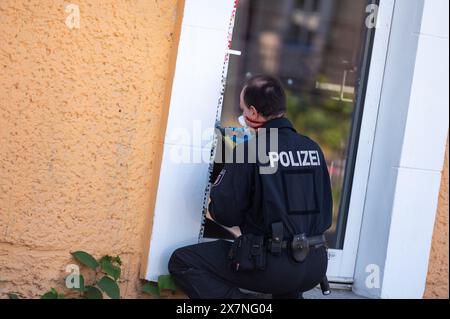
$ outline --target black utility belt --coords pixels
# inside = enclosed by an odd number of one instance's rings
[[[326,239],[324,235],[309,237],[302,235],[298,235],[296,241],[298,245],[298,249],[303,247],[316,249],[322,247],[327,246]],[[267,242],[267,248],[270,252],[275,254],[279,253],[283,250],[289,249],[293,241],[289,241],[285,240],[281,241],[270,238]]]
[[[281,240],[275,237],[268,240],[267,248],[273,255],[277,255],[281,254],[282,250],[287,250],[289,254],[295,261],[300,263],[304,261],[308,256],[311,249],[316,249],[327,246],[326,239],[324,235],[308,237],[304,234],[296,235],[289,241]]]
[[[230,249],[228,258],[231,260],[231,266],[234,271],[239,272],[246,271],[265,270],[266,266],[267,251],[265,243],[264,236],[255,235],[251,234],[245,234],[235,239]]]
[[[299,263],[303,262],[307,257],[311,249],[315,249],[326,246],[326,240],[324,235],[308,237],[305,234],[295,235],[291,241],[279,240],[277,237],[268,239],[261,235],[245,234],[234,240],[233,244],[229,252],[229,257],[232,267],[235,271],[244,271],[265,270],[266,265],[267,253],[271,253],[273,255],[277,255],[281,254],[282,250],[287,250],[290,257],[295,261]]]

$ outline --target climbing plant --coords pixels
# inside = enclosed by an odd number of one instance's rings
[[[112,299],[120,299],[120,289],[117,283],[121,274],[121,268],[122,263],[119,256],[113,257],[106,255],[97,260],[93,256],[86,252],[82,251],[71,252],[74,259],[79,263],[87,267],[88,271],[94,272],[94,281],[89,284],[86,284],[84,274],[70,274],[71,278],[66,278],[66,285],[67,287],[67,282],[72,280],[77,283],[68,287],[76,294],[72,294],[74,298],[78,297],[88,299],[103,299],[104,293]],[[58,292],[56,289],[53,288],[40,297],[43,299],[63,299],[67,296]]]
[[[173,294],[178,290],[174,282],[172,277],[169,275],[160,275],[157,282],[147,281],[143,284],[142,289],[143,292],[147,294],[151,295],[157,298],[162,298],[162,292],[165,291],[169,291]]]
[[[96,299],[103,299],[105,294],[112,299],[120,299],[120,289],[117,283],[121,275],[121,267],[122,263],[119,256],[114,257],[107,255],[97,259],[90,254],[84,251],[71,252],[72,257],[80,264],[86,267],[88,272],[92,272],[90,278],[95,278],[87,285],[84,274],[78,273],[71,274],[65,278],[66,287],[70,288],[69,293],[65,294],[59,292],[54,288],[52,288],[41,296],[41,299],[60,299],[73,298]],[[163,292],[171,292],[173,295],[178,289],[170,275],[162,275],[158,277],[157,282],[145,281],[142,287],[142,292],[153,296],[157,298],[163,298]],[[11,299],[17,299],[20,297],[17,294],[11,293],[7,295]],[[69,287],[68,280],[71,284]]]

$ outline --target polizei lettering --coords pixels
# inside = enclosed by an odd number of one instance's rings
[[[283,167],[312,167],[321,165],[320,160],[319,152],[316,150],[311,150],[307,151],[295,151],[273,152],[269,152],[268,157],[269,155],[270,165],[272,167],[277,167],[279,162]]]

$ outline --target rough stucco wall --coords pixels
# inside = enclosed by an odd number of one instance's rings
[[[169,82],[171,50],[177,42],[177,0],[96,1],[78,0],[72,2],[79,5],[81,14],[81,29],[69,29],[65,24],[65,6],[68,2],[56,0],[1,0],[0,5],[0,222],[0,298],[13,291],[25,297],[37,297],[52,287],[62,288],[66,264],[73,263],[69,251],[85,250],[99,257],[105,254],[120,255],[123,261],[121,288],[123,297],[135,297],[140,289],[139,268],[142,261],[142,244],[145,225],[149,224],[152,196],[150,186],[152,174],[160,169],[155,160],[162,138],[160,133],[165,110],[165,96]]]
[[[432,247],[430,255],[430,261],[426,287],[424,298],[449,298],[449,148],[447,143],[445,162],[440,192],[438,208],[433,237]]]

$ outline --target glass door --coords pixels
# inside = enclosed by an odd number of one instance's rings
[[[326,235],[330,246],[329,256],[330,260],[329,275],[339,281],[351,281],[352,279],[365,193],[364,181],[367,177],[376,115],[390,25],[390,18],[393,8],[393,0],[370,1],[361,0],[239,0],[233,33],[227,79],[221,117],[221,127],[239,127],[239,94],[246,79],[256,74],[271,74],[281,79],[287,92],[288,110],[287,116],[299,132],[310,137],[320,144],[325,154],[333,188],[333,225]],[[203,238],[230,238],[230,232],[206,219]],[[375,28],[376,19],[383,19],[384,24]],[[372,90],[367,94],[368,87]]]

